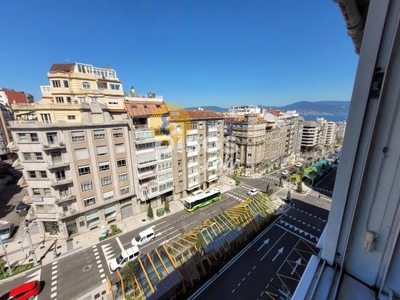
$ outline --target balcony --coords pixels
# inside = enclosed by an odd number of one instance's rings
[[[73,180],[72,179],[62,178],[63,179],[54,180],[50,180],[51,184],[51,187],[55,188],[58,187],[65,185],[68,185],[73,183]]]
[[[49,144],[42,143],[42,149],[45,151],[61,150],[66,149],[66,146],[64,142],[61,142],[57,143],[47,143]]]
[[[11,152],[17,152],[19,151],[19,147],[18,143],[17,143],[14,141],[13,141],[9,143],[7,147],[9,148]]]
[[[151,177],[156,176],[157,172],[157,170],[155,169],[151,170],[149,170],[144,172],[138,173],[138,177],[139,179],[143,179]]]
[[[200,181],[196,181],[192,182],[188,182],[187,188],[185,189],[190,190],[191,190],[198,187],[200,185],[199,182]]]
[[[187,146],[196,146],[198,144],[198,140],[191,140],[186,142]]]
[[[188,178],[195,177],[193,176],[198,176],[199,172],[197,171],[192,173],[191,173],[187,175]]]
[[[187,152],[187,157],[196,156],[198,155],[198,151],[189,151],[191,152]]]
[[[61,160],[63,161],[56,161],[46,162],[47,169],[50,170],[58,169],[63,168],[69,167],[69,161],[65,160]]]
[[[188,161],[187,167],[189,168],[192,167],[196,166],[200,163],[197,161]]]
[[[217,137],[208,137],[207,140],[207,142],[217,142],[219,138]]]
[[[210,166],[208,166],[207,170],[209,171],[218,169],[217,168],[217,164],[214,164]]]
[[[208,128],[208,132],[217,132],[218,130],[219,129],[215,126],[211,127],[209,126]]]
[[[147,189],[157,186],[158,182],[155,178],[154,180],[149,181],[138,185],[140,185],[140,188],[145,189]]]
[[[55,199],[54,203],[59,206],[63,204],[64,203],[71,201],[75,201],[76,199],[76,195],[72,195],[71,193],[71,195],[60,197],[62,198],[56,198],[56,201]]]
[[[46,211],[48,212],[39,212],[33,213],[34,218],[41,219],[47,219],[56,220],[57,218],[57,213],[56,211],[52,212]]]
[[[218,151],[218,147],[209,147],[211,148],[207,148],[207,153],[213,152],[217,152]]]
[[[190,129],[192,130],[187,130],[187,135],[194,135],[198,133],[198,130],[196,129]]]
[[[77,214],[78,212],[74,209],[70,209],[70,210],[63,212],[57,212],[56,214],[58,219],[61,220]]]
[[[211,174],[213,175],[208,175],[207,177],[207,181],[210,182],[216,180],[218,178],[218,174]]]

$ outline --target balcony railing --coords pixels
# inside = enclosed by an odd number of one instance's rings
[[[68,178],[61,178],[63,179],[53,180],[49,181],[51,182],[51,186],[53,187],[57,187],[70,184],[74,181],[73,180]]]
[[[66,146],[64,142],[61,142],[57,143],[46,143],[48,144],[42,143],[42,148],[44,151],[61,150],[66,148]]]
[[[75,209],[73,209],[73,208],[69,210],[64,212],[57,212],[57,218],[59,219],[63,219],[74,215],[78,213]]]
[[[55,202],[54,202],[56,205],[60,205],[66,202],[73,201],[77,200],[76,199],[76,195],[71,194],[71,195],[60,197],[62,198],[56,198]]]
[[[68,160],[63,160],[59,161],[54,161],[46,162],[47,169],[50,170],[62,168],[69,167],[69,163],[70,164]]]
[[[141,179],[142,179],[154,176],[157,174],[157,170],[155,169],[151,170],[146,170],[148,171],[138,173],[138,178]]]
[[[9,147],[10,151],[15,152],[19,151],[19,147],[18,143],[17,143],[14,141],[10,142],[8,145],[8,149]]]

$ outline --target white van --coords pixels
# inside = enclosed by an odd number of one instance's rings
[[[146,243],[155,239],[155,233],[153,228],[149,228],[141,232],[134,238],[133,238],[131,242],[132,246],[140,246]]]
[[[109,265],[110,271],[113,272],[121,268],[126,265],[129,261],[133,261],[137,259],[139,255],[139,248],[136,246],[133,247],[128,249],[122,252],[120,255],[110,261]]]

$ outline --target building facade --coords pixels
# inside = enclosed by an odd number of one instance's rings
[[[252,105],[246,105],[242,106],[234,106],[230,107],[228,112],[230,116],[235,116],[251,114],[259,114],[261,113],[261,109],[259,107]]]
[[[14,163],[15,167],[22,170],[28,194],[24,202],[32,204],[29,218],[36,219],[43,235],[53,235],[64,238],[131,216],[138,210],[132,165],[133,165],[132,132],[124,104],[124,93],[115,71],[110,68],[104,69],[85,64],[54,64],[48,74],[50,85],[41,87],[43,99],[37,103],[25,104],[13,104],[12,108],[18,119],[10,124],[14,141],[9,144],[10,150],[18,154],[19,159]]]
[[[237,148],[234,159],[236,167],[240,169],[240,174],[250,175],[263,170],[264,168],[265,147],[266,137],[266,128],[267,124],[266,121],[257,114],[251,114],[237,117],[232,124],[232,135],[237,146]]]
[[[224,143],[224,117],[221,115],[212,111],[202,110],[194,110],[190,111],[182,110],[170,111],[169,122],[172,132],[172,137],[174,145],[174,180],[175,184],[174,197],[177,199],[184,197],[199,189],[205,190],[217,184],[223,173],[223,157],[224,151],[223,147]]]

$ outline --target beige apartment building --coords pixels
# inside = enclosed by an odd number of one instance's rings
[[[11,107],[18,119],[10,124],[14,141],[9,146],[10,150],[18,154],[19,159],[14,165],[22,171],[27,189],[26,202],[32,205],[28,218],[37,220],[40,229],[43,234],[66,238],[133,215],[137,205],[132,166],[132,141],[130,126],[124,106],[122,86],[118,79],[114,70],[97,68],[85,64],[54,64],[48,74],[50,86],[42,87],[43,99],[37,103],[27,104],[16,104]],[[110,88],[112,84],[120,84],[119,88]]]
[[[240,169],[240,173],[248,175],[262,171],[264,168],[266,134],[267,122],[258,114],[247,114],[249,115],[239,116],[232,123],[232,135],[235,139],[237,145],[237,149],[235,157],[235,164]]]
[[[167,125],[168,109],[162,98],[157,98],[154,94],[150,93],[147,97],[127,97],[125,101],[125,106],[129,117],[129,121],[133,134],[132,142],[133,146],[133,170],[135,174],[135,186],[137,193],[137,200],[141,212],[147,210],[147,205],[150,204],[155,207],[166,201],[172,201],[174,188],[173,149],[172,140],[170,136],[170,130]]]
[[[223,160],[224,125],[224,117],[220,114],[211,111],[203,110],[194,110],[190,111],[182,110],[170,111],[169,124],[174,147],[173,151],[174,155],[174,179],[175,185],[174,194],[174,198],[177,199],[190,195],[193,191],[200,189],[204,190],[216,185],[223,172],[222,164]]]

